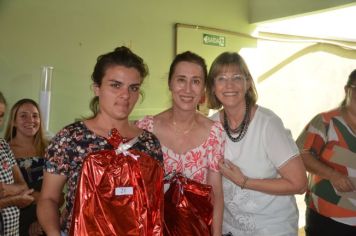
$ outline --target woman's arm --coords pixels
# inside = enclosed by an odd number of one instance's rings
[[[24,192],[11,196],[0,198],[0,209],[11,206],[16,206],[20,208],[26,207],[32,203],[34,199],[31,195],[33,191],[32,189],[28,190],[25,190]]]
[[[37,203],[37,212],[38,220],[47,236],[60,236],[59,210],[63,188],[66,181],[66,177],[64,175],[60,175],[44,172],[44,176],[41,193],[39,199]]]
[[[336,188],[337,191],[342,192],[350,192],[355,190],[355,187],[347,176],[330,167],[319,160],[311,154],[309,153],[302,153],[303,161],[308,172],[310,172],[330,181],[332,185]]]
[[[212,228],[213,236],[221,236],[222,234],[223,208],[224,203],[223,202],[223,198],[222,179],[221,175],[219,172],[215,172],[210,170],[208,174],[209,174],[208,179],[208,184],[212,185],[213,193],[212,203],[213,205],[213,219]]]
[[[24,179],[18,166],[16,165],[15,164],[12,168],[12,172],[14,180],[14,183],[12,184],[7,184],[1,183],[0,186],[0,197],[4,197],[13,196],[21,193],[28,189],[28,187]]]
[[[24,180],[20,170],[18,166],[16,165],[12,167],[12,172],[14,180],[14,184],[8,184],[0,183],[0,208],[4,208],[10,206],[16,206],[22,208],[27,206],[32,203],[34,199],[31,195],[33,192],[33,190],[28,190],[27,184]]]
[[[32,194],[32,195],[34,198],[34,202],[36,205],[39,199],[40,193],[41,192],[36,191],[35,190]]]
[[[293,158],[286,163],[278,169],[280,176],[279,178],[265,179],[253,179],[248,177],[244,175],[238,167],[228,160],[221,160],[219,163],[220,171],[222,175],[241,187],[250,189],[270,194],[277,195],[281,195],[302,194],[306,191],[307,183],[306,171],[301,158],[299,156]]]

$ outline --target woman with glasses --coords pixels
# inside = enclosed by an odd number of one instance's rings
[[[256,104],[257,92],[251,75],[244,60],[238,53],[230,52],[224,52],[215,59],[209,71],[207,88],[208,106],[213,109],[220,109],[210,118],[221,122],[227,135],[224,160],[220,160],[219,167],[223,177],[224,205],[223,234],[230,235],[297,235],[298,227],[298,212],[294,194],[303,194],[306,188],[306,173],[298,149],[291,136],[286,130],[280,118],[270,110]]]
[[[309,175],[309,184],[305,199],[307,204],[305,232],[307,236],[322,235],[356,235],[356,68],[349,76],[348,80],[344,88],[345,92],[345,96],[340,106],[330,111],[324,112],[315,116],[309,123],[298,138],[297,143],[302,152],[303,160]]]

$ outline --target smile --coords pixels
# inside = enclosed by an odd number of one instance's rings
[[[236,92],[224,92],[223,95],[226,96],[236,96],[240,93]]]
[[[186,102],[190,102],[194,100],[194,97],[190,96],[180,96],[181,100]]]

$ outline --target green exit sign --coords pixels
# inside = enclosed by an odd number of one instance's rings
[[[209,34],[203,34],[203,43],[209,45],[224,47],[225,47],[226,41],[224,36],[213,35]]]

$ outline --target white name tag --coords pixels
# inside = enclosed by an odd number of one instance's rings
[[[116,188],[115,189],[115,194],[116,196],[127,195],[133,195],[133,187],[118,187]]]

